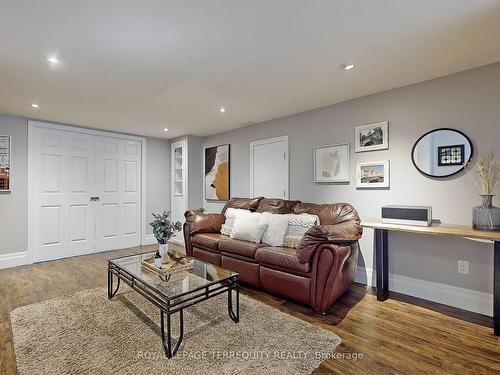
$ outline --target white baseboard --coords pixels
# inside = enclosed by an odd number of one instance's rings
[[[8,268],[23,265],[29,264],[33,263],[29,260],[28,255],[26,251],[22,251],[24,252],[19,252],[1,255],[0,256],[0,269]]]
[[[154,235],[147,235],[143,237],[142,245],[149,245],[157,243],[157,241]]]
[[[489,316],[493,316],[493,294],[481,292],[425,280],[417,279],[401,275],[389,273],[389,290],[395,292],[459,308],[465,310]],[[365,269],[358,267],[355,278],[355,282],[372,286],[376,284],[376,272],[371,269]]]
[[[178,245],[184,246],[184,238],[182,237],[178,238],[173,238],[168,242],[171,242]]]

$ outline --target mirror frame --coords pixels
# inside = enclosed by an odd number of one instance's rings
[[[470,138],[466,134],[459,130],[451,128],[437,128],[427,132],[418,138],[414,144],[411,151],[411,159],[414,166],[420,173],[428,177],[438,179],[449,177],[453,176],[465,170],[465,166],[471,161],[474,155],[474,147],[472,142]],[[447,175],[437,176],[429,174],[421,170],[417,165],[415,161],[414,155],[416,147],[421,140],[428,135],[435,132],[439,131],[443,131],[443,130],[456,132],[463,136],[468,142],[470,146],[471,151],[469,159],[465,162],[463,166],[455,172]]]

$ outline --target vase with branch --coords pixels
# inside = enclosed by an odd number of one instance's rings
[[[168,241],[178,232],[182,229],[182,224],[178,221],[174,223],[174,222],[169,219],[171,213],[165,211],[161,214],[157,214],[153,213],[152,215],[154,219],[150,224],[153,229],[153,233],[155,237],[159,244],[159,248],[158,252],[163,259],[168,253]]]
[[[476,165],[472,168],[468,166],[466,169],[472,177],[473,180],[480,193],[482,200],[481,206],[473,207],[473,225],[474,229],[494,231],[500,231],[500,208],[493,207],[493,199],[497,182],[500,175],[500,164],[496,161],[494,152],[490,152],[486,154],[481,155]]]

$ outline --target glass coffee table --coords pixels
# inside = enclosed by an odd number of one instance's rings
[[[158,274],[142,266],[141,261],[154,256],[154,251],[140,254],[108,260],[108,299],[114,298],[120,286],[120,281],[124,282],[160,309],[162,342],[167,358],[171,358],[178,350],[183,338],[184,327],[183,310],[188,307],[227,292],[227,303],[229,316],[235,323],[239,323],[239,274],[205,262],[192,258],[192,269],[182,271],[170,275],[164,282]],[[171,316],[179,311],[179,336],[173,348],[171,324]],[[115,290],[113,284],[115,276],[118,280]],[[235,304],[233,300],[233,292],[236,296]]]

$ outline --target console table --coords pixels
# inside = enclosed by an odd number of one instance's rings
[[[449,236],[476,239],[493,241],[494,245],[494,290],[493,295],[494,301],[493,314],[494,334],[500,337],[500,232],[494,232],[475,230],[468,226],[456,225],[434,224],[429,227],[424,227],[384,223],[380,220],[371,220],[361,222],[363,227],[375,229],[376,280],[377,300],[383,301],[387,298],[389,291],[388,250],[388,231],[440,236]]]

